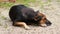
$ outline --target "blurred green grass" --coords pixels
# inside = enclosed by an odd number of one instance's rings
[[[5,7],[6,8],[11,6],[15,4],[13,3],[0,3],[0,7]]]
[[[0,7],[6,7],[4,8],[10,7],[16,4],[22,4],[28,6],[32,5],[30,4],[31,2],[33,6],[34,4],[35,6],[36,1],[38,6],[39,5],[42,9],[44,6],[45,5],[49,5],[47,6],[52,5],[49,3],[53,0],[46,0],[45,2],[42,0],[16,0],[16,2],[15,3],[9,2],[0,2]],[[57,0],[55,1],[60,3],[60,0]]]
[[[0,3],[0,7],[5,7],[5,8],[13,6],[15,4],[23,4],[27,6],[30,6],[29,2],[30,4],[31,2],[34,6],[34,4],[36,1],[39,5],[40,3],[41,8],[43,8],[44,4],[48,4],[52,1],[50,0],[46,0],[48,1],[44,2],[41,0],[16,0],[16,2],[14,3],[8,2],[4,2]],[[37,2],[38,1],[40,2]]]
[[[7,2],[0,2],[0,7],[4,7],[7,8],[13,6],[15,4],[23,4],[27,6],[29,6],[30,1],[31,2],[34,3],[36,1],[34,0],[16,0],[16,2],[15,3]]]

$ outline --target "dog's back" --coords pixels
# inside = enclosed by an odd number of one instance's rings
[[[36,12],[34,10],[23,5],[14,5],[16,6],[12,6],[10,10],[9,15],[11,19],[13,22],[16,21],[26,21],[31,20],[32,22],[32,20],[36,14]]]
[[[21,9],[26,7],[23,5],[14,5],[16,6],[12,6],[9,12],[9,15],[12,21],[13,21],[20,15],[22,15]]]

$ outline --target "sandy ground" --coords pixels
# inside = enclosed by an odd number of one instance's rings
[[[52,22],[52,25],[47,27],[43,27],[35,26],[28,26],[32,29],[30,30],[25,30],[24,28],[20,27],[16,27],[12,26],[12,22],[10,20],[8,15],[9,9],[6,9],[0,8],[0,14],[1,12],[0,17],[0,34],[60,34],[60,4],[55,2],[54,0],[52,3],[51,1],[51,6],[45,6],[44,9],[46,10],[42,11],[40,10],[40,12],[46,15],[48,19]],[[35,9],[36,10],[41,8],[37,7],[31,7]]]

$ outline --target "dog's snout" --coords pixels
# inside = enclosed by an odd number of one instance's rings
[[[48,26],[50,26],[52,23],[49,21],[47,21],[46,24]]]

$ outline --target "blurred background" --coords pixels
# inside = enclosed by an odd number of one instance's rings
[[[11,5],[19,4],[23,4],[27,6],[39,6],[43,8],[44,5],[50,5],[50,3],[54,0],[0,0],[0,7],[4,7],[7,8],[13,6]],[[56,0],[56,2],[60,2],[60,0]]]

